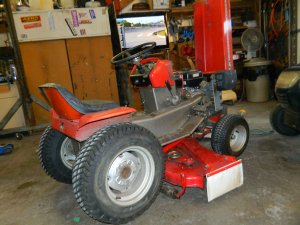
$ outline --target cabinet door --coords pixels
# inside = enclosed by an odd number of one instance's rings
[[[65,45],[65,40],[54,40],[52,41],[46,41],[28,42],[20,43],[20,47],[23,64],[25,72],[26,81],[30,94],[35,96],[44,101],[42,96],[39,91],[38,86],[42,84],[50,82],[53,83],[57,83],[62,85],[72,92],[72,85],[68,61],[67,53]],[[45,123],[50,121],[50,113],[37,104],[33,103],[32,105],[35,118],[37,124]]]
[[[113,56],[110,36],[103,36],[101,37],[94,37],[74,39],[70,39],[66,40],[67,44],[67,49],[69,57],[69,61],[73,84],[74,93],[77,98],[82,99],[89,99],[112,100],[119,103],[118,91],[114,66],[109,62]]]

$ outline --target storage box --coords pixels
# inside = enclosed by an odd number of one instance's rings
[[[0,93],[5,93],[10,91],[10,85],[6,83],[2,83],[4,84],[0,84]]]

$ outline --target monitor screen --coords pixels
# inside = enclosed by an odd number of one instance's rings
[[[143,43],[150,42],[156,42],[156,49],[161,49],[169,47],[169,41],[168,39],[166,17],[165,13],[159,12],[161,13],[141,13],[123,14],[118,17],[117,20],[118,31],[122,49],[125,49],[133,47]]]

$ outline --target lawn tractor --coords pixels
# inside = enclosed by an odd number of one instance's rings
[[[144,112],[138,112],[133,108],[103,101],[95,102],[81,101],[59,84],[50,83],[40,86],[41,91],[51,104],[51,125],[44,132],[41,138],[39,148],[39,158],[43,168],[49,176],[61,182],[72,183],[76,200],[84,211],[91,217],[101,222],[118,224],[127,222],[142,214],[152,204],[160,190],[172,197],[180,198],[190,186],[207,190],[208,202],[242,185],[243,181],[242,161],[235,158],[243,153],[247,145],[249,137],[249,128],[245,119],[240,115],[228,115],[221,103],[221,91],[234,88],[236,76],[232,67],[232,55],[226,53],[231,50],[231,40],[227,34],[228,30],[222,21],[228,18],[228,5],[224,6],[224,1],[213,1],[212,5],[218,3],[213,9],[227,12],[222,14],[217,24],[209,21],[207,32],[201,32],[203,39],[212,34],[209,29],[217,25],[223,27],[222,43],[218,42],[215,46],[219,48],[217,56],[209,54],[209,50],[200,47],[200,43],[214,43],[210,41],[198,41],[196,52],[196,64],[199,69],[205,64],[202,70],[173,71],[172,64],[169,60],[150,57],[146,57],[155,46],[155,42],[145,43],[123,51],[112,58],[112,64],[133,64],[130,79],[133,86],[139,89],[144,108]],[[200,12],[205,22],[209,18],[206,14],[207,3],[202,2],[195,5],[195,16]],[[199,145],[199,139],[211,135],[212,150]],[[206,24],[195,19],[195,30]],[[201,59],[198,58],[202,51],[206,52]],[[212,13],[213,19],[221,15]],[[216,64],[210,64],[212,59]],[[225,66],[220,69],[222,62]]]
[[[296,136],[300,134],[300,73],[300,65],[298,64],[287,69],[282,72],[279,77],[276,83],[275,89],[275,93],[277,97],[279,103],[274,110],[270,113],[270,122],[274,130],[280,134],[287,136]]]

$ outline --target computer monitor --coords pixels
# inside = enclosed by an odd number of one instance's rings
[[[169,43],[167,30],[167,26],[166,13],[164,12],[140,12],[136,13],[121,14],[117,18],[117,23],[119,35],[120,40],[122,49],[127,49],[138,45],[143,43],[150,42],[156,42],[156,46],[155,49],[162,49],[169,48]]]

